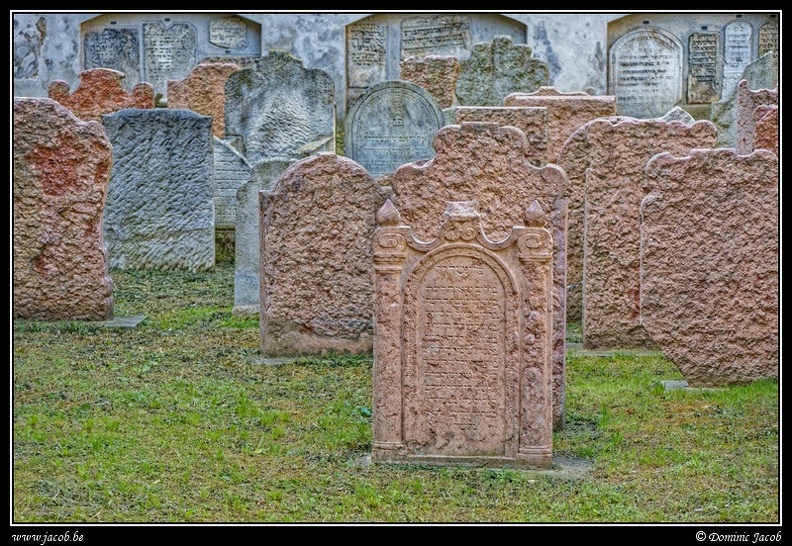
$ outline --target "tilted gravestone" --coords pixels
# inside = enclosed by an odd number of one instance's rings
[[[378,184],[361,166],[349,159],[330,153],[321,153],[297,162],[284,172],[271,192],[260,192],[260,326],[261,354],[265,356],[285,356],[339,352],[366,353],[372,350],[372,285],[370,237],[374,229],[375,214],[386,198],[386,189]]]
[[[583,300],[583,342],[585,348],[638,348],[653,347],[653,342],[640,323],[640,229],[639,206],[645,194],[643,183],[646,164],[655,155],[665,151],[684,156],[693,148],[714,148],[717,136],[715,126],[707,121],[700,121],[690,126],[677,122],[666,122],[659,120],[628,120],[615,123],[598,119],[588,126],[587,137],[590,155],[585,184],[585,218]]]
[[[429,92],[416,84],[403,81],[389,81],[372,86],[354,102],[349,111],[345,125],[345,154],[365,168],[377,179],[392,173],[403,164],[433,157],[432,138],[444,124],[443,112]]]
[[[241,151],[250,164],[254,164],[263,159],[279,158],[297,160],[317,151],[334,151],[335,134],[334,82],[327,72],[317,69],[305,69],[301,60],[283,51],[270,51],[268,55],[258,60],[253,68],[242,69],[229,74],[225,86],[225,129],[227,137],[239,136],[242,143]]]
[[[372,461],[380,463],[407,463],[509,467],[548,468],[552,466],[553,397],[552,376],[553,241],[541,206],[536,201],[506,232],[506,238],[489,238],[474,202],[448,202],[435,239],[418,238],[409,226],[401,221],[397,210],[389,200],[376,216],[379,226],[372,239],[375,280],[375,332],[373,382],[373,432]]]
[[[455,102],[455,90],[460,68],[459,60],[455,57],[451,56],[430,55],[425,57],[410,57],[400,62],[400,79],[414,83],[426,89],[435,99],[441,108],[450,108]]]
[[[689,156],[677,157],[666,153],[654,157],[646,167],[646,182],[651,191],[641,204],[641,320],[644,327],[666,356],[677,365],[691,387],[709,387],[745,383],[758,379],[778,377],[780,360],[779,313],[779,164],[776,156],[763,149],[748,155],[739,155],[732,149],[692,150]]]
[[[187,109],[203,115],[212,117],[213,135],[221,139],[225,133],[225,82],[229,75],[240,68],[236,63],[217,63],[215,64],[200,64],[194,67],[187,77],[182,80],[167,80],[168,100],[168,108],[179,109]]]
[[[55,80],[50,83],[48,90],[48,96],[70,110],[77,117],[86,121],[101,121],[102,115],[110,114],[117,111],[128,108],[149,109],[154,108],[154,89],[151,84],[144,82],[139,83],[134,86],[131,92],[127,92],[121,84],[126,75],[113,69],[97,68],[84,71],[79,74],[79,86],[71,93],[69,83],[61,80]]]
[[[215,262],[214,190],[211,118],[188,111],[164,109],[148,110],[128,109],[103,117],[103,124],[114,150],[114,160],[104,220],[104,236],[111,267],[122,269],[179,269],[198,271],[211,269]]]
[[[532,49],[524,44],[515,44],[510,36],[497,36],[490,42],[478,43],[473,46],[470,58],[462,62],[456,90],[457,97],[460,105],[467,106],[501,106],[505,97],[511,93],[522,92],[532,92],[549,83],[549,69],[544,61],[532,57]]]
[[[552,358],[554,421],[556,426],[561,426],[564,418],[565,333],[566,197],[566,175],[555,164],[537,168],[530,163],[527,139],[519,129],[490,123],[470,122],[443,127],[437,134],[434,143],[436,157],[423,164],[406,164],[396,171],[391,179],[394,195],[394,202],[399,209],[405,224],[411,227],[418,240],[429,241],[438,236],[440,219],[447,201],[477,201],[485,234],[495,241],[508,236],[512,227],[521,220],[526,204],[538,200],[549,220],[549,227],[553,236],[553,255]]]
[[[53,100],[44,98],[14,98],[13,130],[13,318],[48,320],[105,320],[113,317],[112,281],[109,277],[107,255],[102,245],[101,225],[113,154],[111,146],[99,123],[81,121],[68,110]]]

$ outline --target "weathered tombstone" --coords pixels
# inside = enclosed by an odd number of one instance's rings
[[[615,95],[618,115],[640,118],[655,118],[661,116],[682,100],[682,45],[677,37],[659,28],[642,28],[630,32],[619,38],[609,50],[609,94]]]
[[[143,82],[136,84],[131,92],[127,92],[121,84],[126,75],[113,69],[97,68],[84,71],[79,74],[79,86],[71,93],[69,84],[62,80],[55,80],[50,83],[48,90],[49,97],[73,112],[75,116],[85,121],[96,121],[101,122],[102,115],[109,114],[127,108],[148,109],[154,108],[154,90],[151,84]]]
[[[254,68],[241,69],[230,74],[226,81],[225,128],[227,136],[238,136],[242,138],[243,154],[251,165],[263,159],[283,158],[299,159],[317,151],[335,149],[335,133],[334,84],[329,74],[322,70],[304,68],[302,61],[284,51],[270,51],[268,55],[258,60]]]
[[[583,342],[585,348],[639,348],[652,347],[654,343],[640,324],[640,230],[639,207],[645,193],[643,189],[644,170],[648,161],[656,154],[666,151],[678,155],[685,155],[693,148],[713,148],[717,139],[715,126],[707,121],[699,121],[690,126],[677,122],[654,120],[627,120],[615,123],[597,119],[588,126],[587,137],[590,155],[585,184],[585,221],[583,299]]]
[[[755,108],[754,112],[755,130],[754,149],[766,149],[772,151],[776,156],[780,157],[779,152],[779,121],[778,106],[766,105]]]
[[[345,154],[361,165],[377,179],[390,174],[403,164],[431,157],[435,154],[431,144],[435,134],[444,124],[444,114],[430,93],[416,84],[399,80],[380,83],[373,86],[357,99],[350,108],[345,125]]]
[[[185,110],[156,109],[152,110],[128,109],[103,117],[103,124],[114,151],[114,160],[104,220],[104,241],[108,251],[110,267],[121,269],[180,269],[195,271],[211,269],[215,263],[214,190],[211,118]]]
[[[395,201],[405,222],[419,240],[430,241],[439,235],[439,221],[447,201],[477,201],[485,233],[493,240],[503,239],[522,218],[525,204],[538,200],[549,220],[553,241],[553,293],[552,326],[553,332],[552,357],[554,421],[556,426],[562,426],[564,415],[564,375],[566,322],[565,318],[566,212],[566,176],[559,167],[550,164],[541,168],[530,165],[527,140],[523,132],[514,127],[499,127],[496,123],[468,123],[443,127],[437,134],[434,141],[436,156],[424,164],[407,164],[398,169],[391,179]]]
[[[659,119],[666,122],[677,121],[685,124],[686,125],[691,125],[696,121],[690,113],[678,106],[673,108],[663,116],[658,118]]]
[[[260,277],[259,273],[261,261],[259,231],[259,191],[264,190],[271,190],[284,171],[292,164],[289,160],[263,160],[253,167],[250,174],[250,179],[241,184],[236,192],[235,253],[234,265],[235,269],[234,282],[234,306],[231,313],[238,316],[258,316],[260,308]]]
[[[773,53],[777,55],[779,50],[779,27],[777,23],[771,21],[761,26],[758,32],[758,57],[761,57],[767,53]]]
[[[594,119],[612,116],[616,116],[616,99],[612,96],[592,96],[582,92],[570,93],[562,93],[551,87],[541,87],[538,91],[531,93],[517,93],[511,94],[504,99],[504,105],[514,107],[539,107],[547,109],[548,125],[547,129],[548,147],[547,157],[549,162],[556,162],[561,149],[568,138],[581,126]]]
[[[220,139],[225,135],[225,81],[230,74],[241,67],[236,64],[230,63],[200,64],[194,67],[188,76],[182,80],[167,80],[168,107],[176,109],[188,109],[200,114],[212,117],[213,134]]]
[[[525,227],[519,219],[504,238],[490,239],[473,201],[447,203],[436,239],[421,239],[400,220],[398,211],[389,200],[376,216],[379,226],[372,239],[375,279],[375,333],[373,383],[373,435],[372,458],[373,462],[547,468],[552,466],[553,397],[551,360],[553,291],[552,259],[554,244],[541,205],[536,201],[524,214]]]
[[[687,157],[675,157],[668,153],[655,156],[646,166],[646,182],[651,191],[641,204],[641,319],[643,325],[666,356],[677,365],[691,387],[709,387],[745,383],[758,379],[778,377],[780,350],[779,327],[779,166],[777,157],[763,149],[748,155],[737,155],[733,149],[693,150]]]
[[[716,102],[721,97],[721,83],[718,77],[718,65],[720,46],[720,34],[709,32],[695,32],[690,34],[688,45],[688,71],[687,102],[691,104],[708,103]]]
[[[549,83],[549,70],[545,62],[532,56],[532,49],[524,44],[515,44],[510,36],[496,36],[492,42],[474,44],[470,58],[462,62],[456,90],[457,97],[460,105],[471,106],[501,106],[505,97],[512,93],[521,92],[530,93]]]
[[[451,56],[430,55],[422,58],[410,57],[400,62],[401,68],[400,79],[414,83],[426,89],[434,98],[442,109],[448,108],[454,105],[456,85],[460,69],[459,59]]]
[[[751,55],[752,29],[751,25],[744,21],[733,21],[724,27],[724,56],[722,96],[726,97],[732,94],[743,75],[743,71],[753,59]]]
[[[102,245],[101,226],[103,209],[107,193],[113,150],[99,123],[81,121],[65,108],[53,100],[44,98],[15,98],[13,117],[13,318],[48,320],[105,320],[113,317],[112,281],[109,277],[107,255]]]
[[[260,192],[260,313],[261,355],[266,356],[286,356],[339,352],[366,353],[372,350],[373,318],[370,238],[375,226],[375,214],[387,197],[386,192],[361,166],[349,159],[330,153],[320,153],[297,162],[284,172],[272,192]]]
[[[237,206],[236,194],[239,187],[251,177],[251,167],[236,149],[228,143],[214,136],[213,143],[214,195],[215,225],[215,262],[229,262],[234,261],[235,250],[236,204]]]
[[[89,30],[84,33],[83,42],[83,65],[86,70],[97,68],[105,68],[117,70],[126,76],[125,84],[131,86],[143,81],[140,60],[140,42],[138,29],[130,28],[105,28],[100,30]]]
[[[527,156],[530,163],[535,166],[542,166],[548,162],[547,156],[548,136],[548,108],[532,107],[458,107],[453,109],[454,123],[459,124],[466,122],[489,122],[496,123],[500,126],[506,125],[516,127],[525,133],[528,140]]]
[[[736,90],[737,102],[737,108],[736,131],[737,139],[735,147],[738,153],[747,154],[754,150],[755,131],[754,112],[757,107],[762,106],[777,106],[779,101],[778,93],[778,89],[759,89],[753,90],[749,88],[747,80],[741,80],[738,85]]]
[[[146,79],[152,83],[156,89],[167,89],[167,79],[179,80],[185,78],[197,62],[196,35],[196,29],[189,23],[174,22],[168,25],[160,22],[143,23],[143,60]]]

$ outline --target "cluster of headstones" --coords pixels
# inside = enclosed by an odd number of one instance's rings
[[[582,317],[585,346],[626,348],[658,346],[678,365],[691,385],[719,385],[778,375],[778,90],[754,90],[738,85],[739,149],[717,148],[716,125],[671,113],[665,120],[617,117],[615,97],[559,92],[548,86],[509,94],[495,84],[477,83],[502,95],[503,106],[458,106],[444,113],[428,91],[404,80],[375,85],[356,100],[346,120],[347,157],[332,153],[335,140],[332,79],[283,52],[272,52],[245,69],[229,64],[200,64],[185,81],[169,83],[167,109],[153,109],[153,91],[147,83],[123,93],[119,71],[87,70],[74,93],[53,81],[50,99],[14,99],[14,317],[44,319],[103,319],[112,315],[112,287],[107,268],[210,269],[215,261],[215,229],[223,220],[236,229],[235,313],[260,312],[262,356],[312,354],[330,351],[375,352],[373,457],[383,461],[410,459],[457,463],[550,466],[552,429],[563,420],[566,319]]]

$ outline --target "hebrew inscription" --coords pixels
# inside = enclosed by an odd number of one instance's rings
[[[187,76],[196,63],[196,31],[192,26],[186,23],[175,23],[167,28],[161,23],[147,23],[143,25],[144,47],[144,61],[145,79],[154,85],[156,90],[165,90],[167,86],[167,80],[181,80]]]
[[[402,23],[401,52],[401,61],[413,56],[421,57],[428,55],[452,55],[459,58],[466,57],[470,49],[470,18],[463,16],[430,16],[428,17],[413,17],[405,19]]]
[[[246,32],[246,25],[239,17],[224,17],[209,21],[209,40],[211,44],[227,49],[243,49],[247,47]]]
[[[722,98],[730,96],[734,91],[739,80],[742,76],[744,70],[751,60],[751,37],[752,31],[751,26],[746,22],[736,21],[726,26],[725,30],[724,47],[723,87]]]
[[[717,64],[719,45],[719,35],[711,33],[692,33],[689,39],[688,58],[689,73],[688,78],[688,103],[711,103],[719,100],[720,92],[717,71]]]
[[[759,47],[758,56],[760,57],[767,53],[772,52],[778,53],[779,45],[778,23],[770,22],[763,25],[759,30],[758,36],[759,40]]]
[[[349,27],[347,38],[347,73],[348,87],[366,88],[386,79],[386,32],[387,26],[383,24],[367,23],[360,23]]]
[[[139,55],[139,35],[137,29],[121,28],[104,29],[100,32],[93,31],[85,33],[84,44],[84,61],[85,69],[100,68],[108,68],[120,71],[125,74],[124,85],[131,85],[142,80],[141,75]]]

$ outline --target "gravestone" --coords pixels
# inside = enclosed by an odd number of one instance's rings
[[[718,65],[720,46],[720,34],[709,32],[694,32],[689,36],[688,51],[688,74],[687,103],[710,103],[718,101],[721,95],[720,81],[718,77]]]
[[[591,120],[616,115],[616,98],[611,96],[592,96],[582,92],[568,93],[559,92],[555,88],[547,86],[532,93],[517,93],[511,94],[504,99],[504,105],[514,107],[539,107],[547,109],[548,125],[547,129],[548,147],[547,157],[549,162],[557,163],[558,155],[567,139],[581,126]]]
[[[244,157],[253,165],[263,159],[299,159],[320,150],[334,149],[335,143],[334,85],[332,78],[323,70],[304,68],[302,61],[284,51],[270,51],[268,55],[258,60],[253,68],[246,68],[231,73],[226,80],[225,127],[227,137],[236,136],[241,137]]]
[[[259,191],[264,190],[271,190],[282,174],[293,163],[285,160],[262,160],[251,169],[249,179],[241,184],[236,192],[235,198],[236,202],[234,278],[234,306],[231,313],[238,316],[258,316],[260,308],[260,277],[259,273],[261,260],[259,230]]]
[[[376,216],[379,226],[372,239],[375,280],[375,333],[373,383],[373,431],[372,462],[531,468],[552,467],[552,372],[553,242],[542,207],[537,201],[508,229],[506,238],[490,239],[473,201],[447,203],[436,238],[429,240],[420,238],[401,220],[397,210],[389,200]]]
[[[661,116],[682,100],[682,45],[678,38],[660,28],[646,28],[632,31],[619,38],[609,50],[609,94],[615,95],[618,114],[637,118],[655,118]]]
[[[778,88],[772,89],[749,89],[748,80],[741,80],[736,89],[737,105],[736,134],[737,138],[735,149],[742,154],[747,154],[754,150],[755,129],[754,112],[757,107],[764,106],[778,106],[779,101]]]
[[[200,64],[194,67],[188,76],[182,80],[168,80],[167,84],[168,96],[168,107],[176,109],[187,109],[203,115],[212,117],[213,135],[221,139],[225,133],[225,81],[230,74],[240,68],[237,64],[231,63],[216,64]]]
[[[646,167],[646,182],[651,191],[643,201],[641,208],[641,322],[668,359],[675,363],[691,387],[710,387],[746,383],[757,379],[778,377],[780,360],[779,313],[779,164],[776,156],[762,149],[749,155],[739,155],[732,149],[692,150],[689,156],[676,157],[666,153],[654,157]]]
[[[776,154],[779,158],[779,120],[778,107],[772,105],[758,106],[754,112],[755,130],[754,149],[766,149]]]
[[[613,348],[628,349],[653,347],[653,342],[640,323],[640,227],[639,208],[645,193],[643,188],[644,170],[648,161],[656,154],[666,151],[685,156],[693,148],[714,148],[717,136],[715,126],[707,121],[699,121],[690,126],[677,122],[666,122],[659,120],[627,120],[616,123],[603,120],[595,120],[588,127],[587,136],[590,156],[585,181],[585,210],[583,282],[583,343],[585,348]]]
[[[521,130],[526,136],[528,140],[527,156],[530,163],[535,166],[542,166],[547,163],[548,123],[548,113],[546,108],[524,107],[457,107],[452,109],[455,124],[460,125],[465,122],[488,122],[495,123],[501,126],[512,126]]]
[[[237,206],[236,194],[239,187],[251,177],[251,167],[247,162],[231,144],[213,136],[214,199],[215,221],[215,262],[233,262],[235,253],[236,204]]]
[[[403,164],[413,161],[430,158],[435,154],[431,144],[435,134],[444,124],[443,112],[429,92],[416,84],[402,81],[388,81],[373,86],[357,99],[350,109],[345,125],[345,154],[361,165],[377,179],[390,174]]]
[[[92,30],[84,32],[83,45],[83,65],[86,70],[102,68],[114,69],[124,74],[126,78],[124,83],[130,87],[143,81],[140,59],[140,50],[141,46],[138,29],[130,28],[106,28],[99,30]]]
[[[67,82],[60,80],[55,80],[50,83],[48,90],[49,97],[73,112],[75,116],[86,121],[96,121],[101,122],[102,115],[109,114],[127,108],[149,109],[154,108],[154,90],[151,84],[143,82],[136,84],[131,92],[127,92],[122,85],[122,81],[126,76],[122,73],[111,69],[97,68],[84,71],[79,74],[79,86],[71,93]]]
[[[511,93],[522,92],[532,92],[549,83],[549,70],[545,62],[532,56],[532,49],[524,44],[515,44],[510,36],[496,36],[491,42],[479,43],[473,46],[470,58],[461,62],[460,74],[457,83],[456,93],[460,106],[501,106],[505,97]]]
[[[370,236],[374,230],[375,214],[386,198],[386,191],[360,165],[349,159],[330,153],[320,153],[297,162],[284,172],[271,192],[260,192],[260,248],[261,354],[266,357],[317,354],[332,352],[368,353],[372,348],[373,322]]]
[[[460,69],[459,59],[451,56],[430,55],[422,58],[410,57],[401,62],[400,80],[414,83],[426,89],[434,98],[442,109],[449,108],[455,104],[455,91]]]
[[[723,89],[722,96],[727,97],[733,93],[747,66],[753,59],[751,55],[752,29],[751,25],[744,21],[733,21],[724,27],[724,55],[723,78]]]
[[[761,26],[758,32],[758,58],[768,53],[773,53],[777,55],[779,51],[779,27],[777,23],[771,21]]]
[[[500,240],[508,236],[512,227],[519,223],[526,204],[538,200],[548,218],[553,240],[553,260],[552,358],[554,421],[556,426],[562,426],[564,410],[564,371],[566,322],[565,318],[566,214],[566,176],[558,166],[550,165],[539,168],[530,164],[527,140],[523,132],[514,127],[500,127],[494,123],[469,122],[443,127],[437,134],[434,141],[436,156],[424,164],[407,164],[398,169],[391,179],[395,203],[399,209],[405,224],[410,226],[417,239],[429,242],[439,235],[439,221],[447,201],[477,201],[484,231],[493,240]]]
[[[13,318],[44,320],[107,320],[113,317],[112,281],[108,274],[107,255],[102,245],[101,226],[113,154],[111,146],[99,123],[81,121],[65,108],[53,100],[44,98],[15,98],[13,117]]]
[[[202,271],[211,269],[215,263],[214,188],[211,118],[185,110],[157,109],[152,110],[128,109],[103,117],[103,125],[115,152],[104,221],[104,241],[107,248],[111,268]]]

